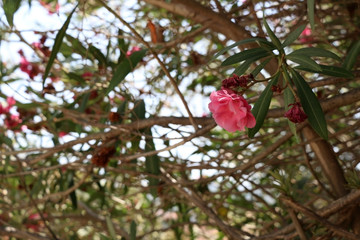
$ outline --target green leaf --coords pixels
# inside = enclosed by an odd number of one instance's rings
[[[146,109],[144,100],[138,100],[134,102],[134,108],[132,112],[131,113],[131,119],[137,121],[135,120],[145,119],[145,113]]]
[[[254,128],[248,129],[248,136],[251,138],[255,137],[254,136],[262,126],[268,111],[270,105],[271,99],[273,95],[273,91],[271,89],[272,86],[276,85],[279,77],[279,73],[274,76],[274,78],[267,85],[265,89],[261,94],[259,98],[255,103],[253,110],[252,108],[252,113],[256,120],[256,124]]]
[[[71,48],[74,52],[78,53],[83,57],[85,57],[89,55],[88,52],[87,47],[86,49],[78,39],[71,36],[72,35],[65,34],[65,36],[66,40],[70,43],[72,47]]]
[[[120,82],[124,80],[128,73],[130,73],[143,58],[148,50],[144,49],[143,50],[137,51],[132,54],[129,58],[125,58],[117,67],[108,87],[105,93],[105,95],[106,95],[116,87]]]
[[[253,61],[247,60],[245,62],[240,65],[236,68],[235,69],[233,73],[234,74],[239,75],[239,76],[244,74],[246,71],[250,66]]]
[[[251,73],[255,78],[265,66],[270,62],[271,58],[269,58],[267,59],[258,65]]]
[[[160,175],[161,171],[160,170],[160,159],[158,155],[154,155],[150,156],[147,156],[145,162],[145,166],[146,172],[151,174],[152,175]],[[145,142],[146,141],[145,147],[145,151],[147,152],[156,150],[154,142],[152,137],[152,133],[151,129],[146,129],[145,133],[146,133],[147,138],[146,136]],[[149,186],[152,186],[151,191],[151,193],[155,196],[157,195],[157,191],[154,187],[158,186],[159,182],[159,179],[151,176],[147,178],[149,182]]]
[[[106,222],[109,233],[112,239],[114,240],[118,239],[116,237],[116,233],[112,222],[109,216],[106,216]]]
[[[88,93],[85,93],[82,97],[80,105],[78,109],[79,112],[84,112],[87,106],[88,101],[91,94],[91,92],[86,92]]]
[[[288,55],[287,54],[286,59],[287,59],[299,64],[300,64],[301,67],[305,67],[310,69],[313,71],[318,72],[322,72],[322,68],[313,60],[309,57],[297,54],[294,54],[292,53]]]
[[[73,191],[69,194],[73,207],[73,209],[77,209],[77,200],[76,191],[77,190]],[[70,188],[74,186],[74,173],[72,172],[70,172],[68,176],[68,188]]]
[[[325,117],[320,104],[316,96],[308,84],[299,73],[292,69],[290,69],[292,77],[297,89],[297,93],[300,99],[303,108],[308,117],[308,120],[313,129],[323,138],[327,140],[328,138],[327,124],[325,118]]]
[[[303,24],[301,25],[294,30],[294,31],[289,34],[282,44],[282,47],[288,46],[289,45],[295,41],[300,35],[304,30],[306,28],[306,24]]]
[[[358,42],[355,42],[348,53],[344,61],[343,66],[345,69],[350,70],[353,68],[360,53],[360,40],[356,41]]]
[[[0,145],[4,143],[5,144],[9,146],[10,146],[14,145],[12,144],[12,140],[6,136],[1,134],[0,137]]]
[[[130,43],[127,40],[126,42],[124,37],[123,36],[122,38],[123,32],[120,28],[118,31],[118,47],[120,50],[120,55],[118,59],[118,62],[124,61],[123,60],[126,56],[126,52],[128,51]]]
[[[262,48],[252,48],[254,49],[249,49],[233,55],[226,59],[221,65],[221,66],[225,66],[241,62],[245,60],[252,59],[257,59],[253,61],[255,61],[258,59],[257,56],[261,56],[263,57],[268,56],[271,54],[266,50],[265,50]]]
[[[8,22],[11,27],[13,26],[13,18],[15,13],[18,9],[20,6],[20,4],[21,0],[3,0],[3,7],[6,17],[6,18]]]
[[[303,55],[309,57],[325,57],[334,59],[340,61],[342,61],[341,58],[334,53],[324,49],[312,47],[310,48],[303,48],[296,50],[289,54],[290,55],[294,54],[297,55]]]
[[[314,17],[315,1],[313,0],[307,0],[307,9],[309,21],[311,26],[312,30],[314,30]]]
[[[130,227],[130,240],[136,240],[136,225],[135,221],[132,221]]]
[[[105,66],[107,62],[107,60],[105,56],[99,49],[94,46],[90,46],[89,49],[89,51],[94,58],[98,60],[99,64],[100,65]]]
[[[48,77],[50,71],[58,52],[59,52],[64,37],[66,33],[66,31],[70,23],[71,18],[75,11],[78,5],[77,4],[70,14],[64,24],[59,31],[56,36],[52,50],[43,76],[43,86],[44,86],[46,78]]]
[[[276,36],[269,26],[264,16],[263,21],[263,25],[264,25],[267,32],[272,42],[276,47],[279,51],[284,49],[283,48],[283,46],[282,48],[280,41]]]
[[[250,43],[257,42],[258,44],[262,42],[265,43],[269,43],[266,39],[262,38],[251,38],[247,39],[241,40],[230,45],[224,48],[214,55],[214,57],[209,61],[212,61],[218,57],[219,56],[223,54],[227,51],[237,46],[244,44]]]
[[[347,78],[353,78],[354,76],[352,73],[344,68],[335,66],[318,65],[322,68],[321,74],[338,77]],[[299,66],[298,66],[294,68],[297,69],[309,72],[313,72],[314,73],[318,71],[312,71],[314,70],[305,67]]]
[[[295,103],[295,98],[292,92],[288,86],[284,91],[284,96],[285,112],[287,112],[291,107],[288,105]],[[288,124],[291,132],[292,132],[296,139],[299,144],[300,142],[300,140],[297,134],[296,127],[295,123],[291,122],[288,118],[287,120]],[[288,74],[287,71],[286,74]]]

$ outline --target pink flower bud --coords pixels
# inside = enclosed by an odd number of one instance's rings
[[[243,97],[237,94],[233,91],[229,89],[224,88],[222,89],[211,93],[210,98],[211,101],[208,106],[213,115],[215,122],[226,130],[230,132],[241,131],[245,130],[245,127],[251,128],[255,126],[256,121],[250,110],[251,110],[251,107]]]
[[[296,123],[300,123],[306,120],[307,119],[307,115],[304,112],[301,107],[301,104],[298,102],[293,103],[295,104],[290,104],[287,106],[292,106],[292,108],[287,111],[284,115],[287,118],[292,122]]]
[[[137,46],[132,47],[130,50],[127,51],[126,56],[128,57],[133,54],[133,53],[141,50],[141,48]]]

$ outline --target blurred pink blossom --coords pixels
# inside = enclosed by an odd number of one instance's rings
[[[129,49],[126,53],[127,58],[128,57],[133,54],[133,53],[141,50],[141,48],[137,46],[132,47],[130,50]]]

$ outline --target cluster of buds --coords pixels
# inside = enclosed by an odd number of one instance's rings
[[[293,107],[291,108],[286,112],[284,116],[290,120],[291,122],[296,123],[300,123],[306,120],[307,118],[307,116],[303,110],[302,111],[301,104],[298,102],[296,102],[292,104],[287,105]]]
[[[12,114],[10,113],[10,109],[14,106],[16,102],[14,98],[12,97],[8,97],[7,100],[7,105],[5,108],[1,103],[0,106],[0,115],[5,115],[4,123],[7,128],[9,129],[13,129],[19,125],[22,121],[19,114]]]
[[[283,87],[282,89],[279,85],[275,85],[271,87],[271,91],[275,93],[281,93],[283,91]]]
[[[21,50],[19,50],[18,53],[19,53],[21,58],[20,59],[20,70],[28,74],[31,80],[32,79],[38,75],[43,72],[40,68],[38,64],[34,63],[30,63],[26,58],[23,51]]]
[[[114,146],[103,146],[97,151],[96,151],[92,157],[91,161],[95,166],[102,167],[106,167],[109,162],[111,156],[112,156],[115,154],[116,150]]]
[[[120,121],[121,117],[119,113],[115,112],[110,112],[108,116],[109,119],[111,123],[116,123]]]
[[[254,79],[254,78],[252,74],[240,76],[233,74],[233,77],[228,78],[223,80],[222,83],[222,88],[230,89],[234,89],[239,87],[243,88],[247,88],[248,83]]]
[[[44,34],[40,39],[39,42],[35,42],[31,44],[33,45],[35,49],[37,49],[45,55],[43,56],[49,57],[51,53],[50,49],[48,49],[50,48],[44,45],[47,38]]]

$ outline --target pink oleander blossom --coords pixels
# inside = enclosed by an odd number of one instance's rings
[[[82,74],[82,78],[86,81],[90,81],[93,76],[93,73],[87,71]]]
[[[7,97],[7,103],[9,107],[11,107],[16,104],[16,99],[15,101],[14,97]]]
[[[31,79],[35,79],[33,78],[40,74],[41,71],[38,65],[34,63],[30,63],[25,57],[26,56],[21,55],[20,62],[20,70],[28,74]]]
[[[62,138],[68,134],[67,132],[61,131],[58,133],[58,135],[61,139]]]
[[[302,109],[300,103],[297,102],[293,104],[289,104],[289,106],[293,106],[283,115],[287,118],[292,122],[296,123],[300,123],[306,120],[307,118],[307,116]]]
[[[128,57],[133,54],[133,53],[141,50],[141,48],[137,46],[132,47],[130,50],[129,49],[126,53],[127,58]]]
[[[312,35],[312,31],[311,28],[307,27],[306,27],[300,35],[300,37],[299,41],[302,43],[308,43],[313,41],[314,39]]]
[[[4,121],[5,124],[7,128],[11,129],[14,128],[19,125],[22,121],[23,120],[21,120],[19,115],[16,115],[12,114],[11,116],[7,115]]]
[[[250,128],[254,127],[256,123],[255,119],[251,112],[251,107],[243,97],[237,94],[233,91],[225,88],[220,90],[212,92],[210,96],[211,101],[208,106],[213,115],[215,122],[226,130],[230,132],[240,131],[244,131],[245,127]]]

